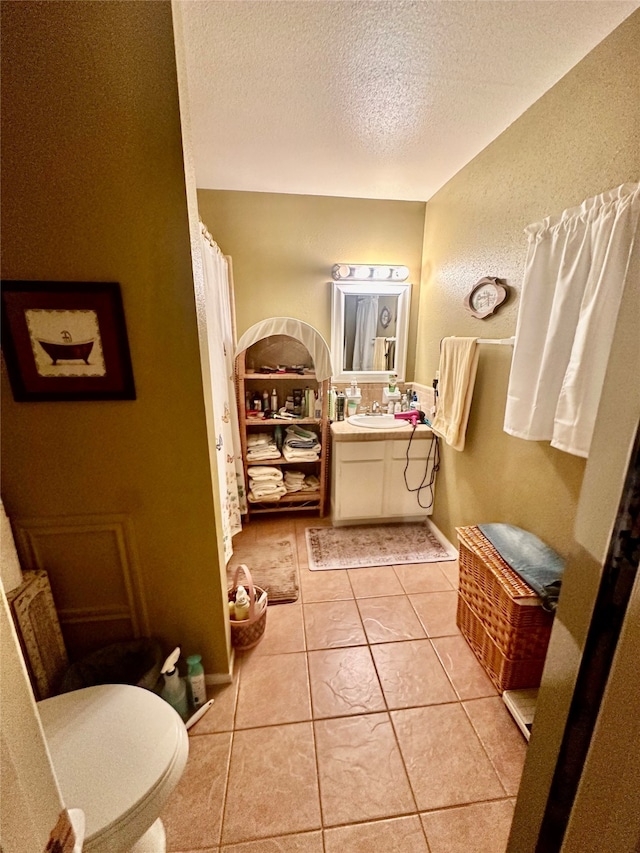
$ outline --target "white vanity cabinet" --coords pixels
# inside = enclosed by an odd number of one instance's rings
[[[432,507],[425,509],[419,505],[416,492],[406,489],[404,473],[411,428],[386,432],[384,437],[370,438],[371,430],[356,430],[345,422],[333,425],[331,505],[333,526],[379,521],[402,521],[421,520],[432,513]],[[434,461],[434,444],[431,432],[427,427],[418,427],[410,446],[407,480],[410,487],[416,489],[424,479],[426,484],[431,478]],[[430,502],[431,492],[425,488],[420,494],[420,501],[424,506]]]

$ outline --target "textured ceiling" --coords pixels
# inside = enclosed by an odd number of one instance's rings
[[[638,2],[511,0],[420,0],[416,2],[368,0],[179,0],[184,28],[192,134],[198,188],[413,200],[426,200],[530,106],[638,6]]]

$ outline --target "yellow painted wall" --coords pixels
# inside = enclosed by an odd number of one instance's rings
[[[46,280],[117,281],[121,283],[138,400],[107,402],[15,403],[3,369],[2,490],[8,514],[17,522],[26,517],[63,521],[65,516],[125,514],[132,523],[152,631],[169,650],[180,642],[184,653],[202,652],[208,673],[229,671],[210,465],[207,442],[193,286],[170,2],[44,3],[2,3],[2,278]]]
[[[274,316],[291,316],[315,326],[330,346],[331,304],[331,267],[337,262],[405,264],[410,270],[409,281],[414,282],[408,354],[408,379],[412,379],[417,319],[425,203],[261,193],[206,190],[198,189],[198,203],[201,217],[223,251],[233,257],[238,335],[260,320]]]
[[[522,230],[526,225],[580,203],[585,198],[640,177],[640,77],[638,73],[638,45],[640,41],[640,12],[636,12],[509,128],[440,190],[427,204],[415,379],[429,385],[437,368],[440,338],[449,335],[503,337],[514,335],[527,244]],[[438,478],[434,522],[453,540],[455,526],[497,521],[513,523],[532,531],[565,555],[571,545],[576,503],[584,470],[584,461],[551,448],[547,443],[522,441],[502,432],[511,348],[483,346],[482,350],[465,450],[462,454],[444,446],[442,468]],[[493,318],[474,320],[463,308],[464,295],[484,274],[505,278],[513,292],[509,301]]]

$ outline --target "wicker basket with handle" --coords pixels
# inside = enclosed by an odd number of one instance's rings
[[[254,585],[249,568],[244,564],[239,564],[235,571],[233,584],[228,591],[228,600],[235,602],[240,572],[244,572],[250,602],[248,619],[238,621],[230,619],[232,645],[239,650],[252,648],[260,642],[265,631],[267,612],[267,602],[266,591],[259,587]],[[265,596],[258,610],[258,602],[262,597],[264,592]]]

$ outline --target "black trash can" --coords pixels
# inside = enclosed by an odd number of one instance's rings
[[[97,650],[71,665],[67,670],[62,681],[60,693],[68,692],[86,687],[111,683],[136,685],[160,694],[162,688],[161,669],[164,659],[160,642],[152,638],[142,638],[135,640],[115,643]]]

